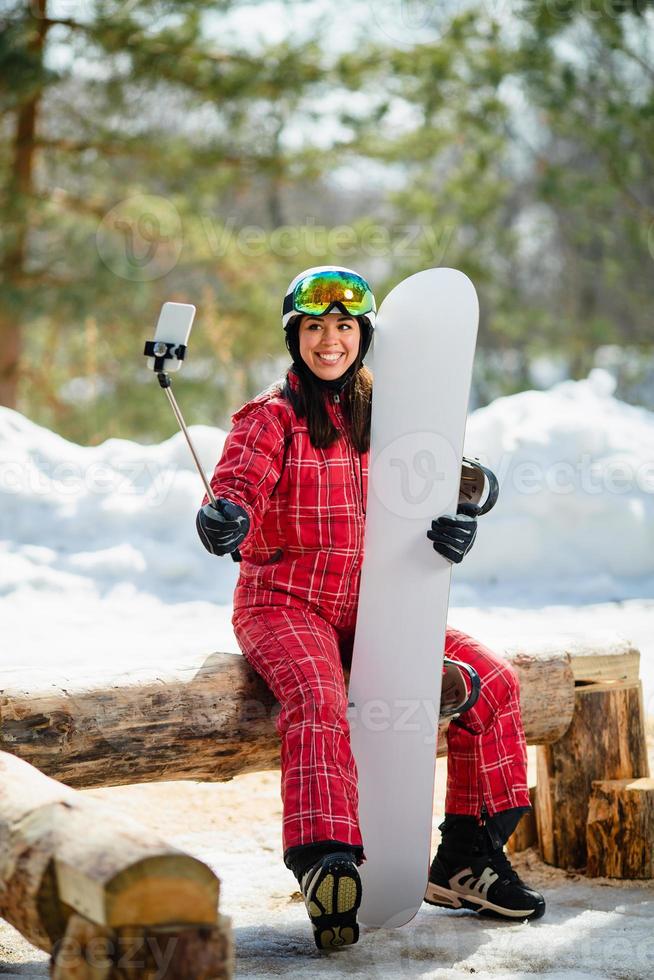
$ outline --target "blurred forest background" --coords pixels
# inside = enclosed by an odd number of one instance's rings
[[[176,426],[141,353],[164,300],[193,302],[198,309],[187,362],[176,388],[188,422],[229,426],[229,412],[280,374],[288,361],[278,314],[288,280],[303,267],[332,261],[359,269],[371,279],[379,300],[400,278],[426,267],[445,264],[466,270],[479,290],[482,314],[472,407],[518,390],[586,376],[595,365],[608,368],[618,379],[618,397],[654,408],[654,10],[647,0],[348,0],[209,0],[106,0],[0,0],[0,263],[0,402],[80,443],[94,444],[110,436],[159,441]]]

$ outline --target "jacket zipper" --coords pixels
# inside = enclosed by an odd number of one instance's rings
[[[366,513],[363,489],[363,481],[361,461],[359,456],[359,471],[358,480],[360,497],[361,511],[365,518]],[[340,403],[340,396],[337,392],[333,392],[332,398],[335,403]],[[353,470],[355,481],[357,478],[356,465],[353,461]]]

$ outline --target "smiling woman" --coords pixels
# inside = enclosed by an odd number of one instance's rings
[[[357,913],[363,893],[357,868],[365,859],[358,810],[358,776],[349,738],[348,701],[343,669],[352,660],[365,536],[373,377],[363,362],[374,333],[376,306],[369,284],[354,270],[327,266],[304,270],[288,285],[282,308],[282,323],[293,362],[283,379],[238,409],[211,482],[218,509],[204,502],[196,518],[203,546],[218,556],[240,547],[243,559],[234,595],[232,626],[243,655],[281,703],[277,727],[282,743],[283,853],[285,865],[297,876],[319,949],[342,948],[358,941]],[[488,909],[505,918],[537,918],[544,913],[544,899],[518,879],[503,855],[502,845],[530,804],[526,781],[526,744],[520,716],[517,678],[511,667],[475,639],[448,628],[445,643],[447,658],[472,667],[482,680],[479,699],[448,732],[448,786],[443,841],[431,868],[428,901],[451,908]],[[426,542],[446,560],[459,563],[475,542],[477,505],[459,501],[458,514],[432,521]],[[434,656],[440,670],[441,640]]]
[[[338,313],[329,313],[322,316],[302,316],[299,326],[300,353],[303,360],[318,377],[328,379],[340,378],[355,360],[358,352],[361,333],[358,321],[355,317]]]
[[[366,280],[352,270],[333,267],[315,267],[300,274],[290,283],[283,303],[282,320],[287,348],[293,359],[292,369],[301,383],[295,386],[287,383],[284,391],[299,419],[305,419],[314,448],[327,449],[335,443],[342,428],[347,429],[352,444],[359,453],[368,452],[369,445],[372,387],[372,375],[364,365],[364,358],[372,342],[376,312],[375,299]],[[337,421],[328,406],[341,404],[342,411]]]

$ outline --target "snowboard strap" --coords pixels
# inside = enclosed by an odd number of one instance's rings
[[[477,516],[481,516],[491,510],[499,497],[499,483],[493,471],[483,465],[476,459],[463,457],[462,464],[459,494],[459,503],[471,503],[478,505],[487,487],[487,495],[485,501],[480,507]]]
[[[444,658],[445,676],[443,680],[443,689],[441,697],[440,714],[441,718],[462,714],[474,706],[480,695],[480,677],[476,670],[469,664]],[[467,673],[470,683],[470,693],[468,696],[463,683],[462,672]],[[461,692],[458,680],[464,688]],[[462,702],[461,697],[465,698]]]

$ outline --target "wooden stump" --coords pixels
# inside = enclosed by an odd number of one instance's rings
[[[516,829],[507,842],[506,849],[509,854],[519,853],[537,844],[538,840],[535,814],[534,809],[523,815]],[[533,809],[535,807],[535,801],[536,787],[529,787],[529,794],[530,800]]]
[[[139,928],[129,927],[113,930],[97,925],[74,913],[68,921],[66,934],[53,950],[50,968],[52,980],[190,980],[228,980],[233,975],[234,957],[229,920],[219,915],[217,926],[196,928],[177,926]]]
[[[630,682],[601,682],[577,687],[575,712],[569,729],[558,741],[538,748],[536,816],[541,854],[546,862],[561,868],[581,869],[587,862],[586,828],[592,783],[596,780],[631,779],[649,776],[641,684]]]
[[[588,875],[596,877],[600,876],[627,879],[654,879],[654,778],[635,779],[593,781],[590,801],[587,826]]]
[[[229,936],[220,937],[220,924],[230,920],[216,918],[220,881],[206,864],[174,847],[117,809],[54,781],[12,755],[0,752],[0,915],[21,932],[26,939],[47,952],[53,952],[58,980],[101,980],[135,976],[133,972],[107,973],[104,964],[93,964],[82,951],[77,958],[56,951],[64,937],[85,951],[93,939],[101,954],[108,938],[130,935],[175,937],[173,953],[184,966],[165,975],[171,979],[229,976],[229,972],[202,972],[215,967],[218,946],[228,964]],[[189,962],[197,955],[198,971]]]

